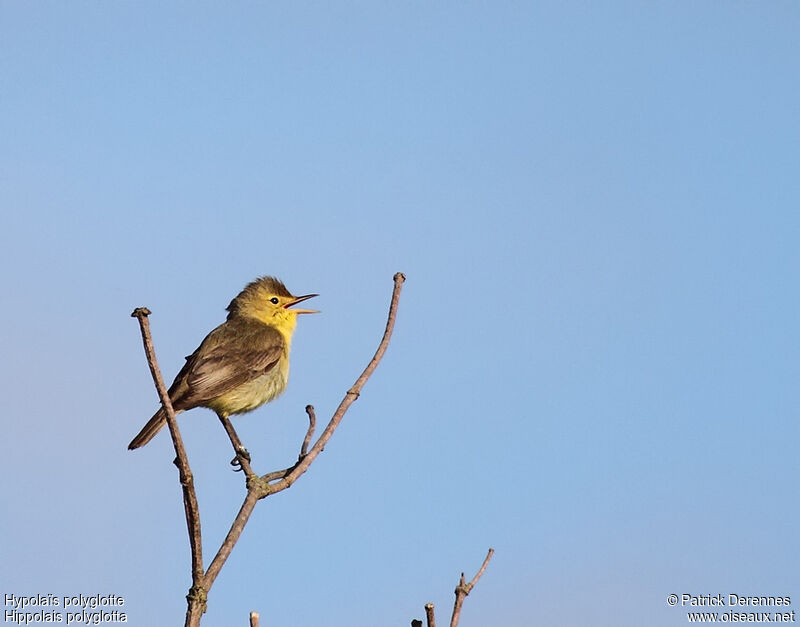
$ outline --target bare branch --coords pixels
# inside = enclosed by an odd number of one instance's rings
[[[307,405],[305,409],[309,419],[309,426],[303,441],[298,459],[300,462],[307,454],[308,447],[313,436],[316,425],[316,418],[314,408],[312,405]]]
[[[191,551],[193,590],[200,584],[203,577],[202,540],[199,508],[192,474],[177,423],[174,410],[165,384],[157,363],[150,330],[148,317],[151,313],[147,308],[141,307],[134,310],[130,316],[137,318],[139,323],[145,351],[149,367],[163,407],[167,416],[167,423],[176,453],[175,463],[178,468],[183,494],[183,498]],[[203,612],[205,606],[203,597]]]
[[[285,478],[293,469],[297,464],[288,468],[283,469],[270,472],[260,477],[260,481],[264,484],[264,483],[268,484],[279,479]]]
[[[406,276],[398,272],[393,277],[394,287],[389,310],[387,322],[383,337],[373,357],[355,383],[345,396],[318,440],[298,464],[292,468],[288,475],[279,481],[268,486],[268,490],[263,494],[261,498],[288,488],[304,473],[322,451],[352,403],[359,397],[361,390],[383,357],[390,341],[395,322],[400,293]]]
[[[426,619],[427,623],[427,627],[435,627],[434,607],[433,603],[428,603],[425,605]]]
[[[251,612],[250,615],[250,627],[259,627],[259,614],[256,612]]]
[[[465,598],[471,591],[483,574],[490,560],[494,553],[494,549],[490,547],[481,567],[477,573],[469,583],[465,583],[465,577],[463,572],[461,575],[460,581],[455,590],[456,599],[451,620],[450,627],[457,627],[460,617],[461,607]]]
[[[468,595],[477,582],[482,576],[486,569],[490,560],[494,553],[494,549],[490,548],[484,561],[480,569],[479,570],[467,586],[466,593]]]
[[[243,503],[236,517],[233,522],[229,531],[208,568],[205,578],[207,589],[211,589],[210,588],[239,538],[259,498],[258,494],[259,490],[251,483]]]

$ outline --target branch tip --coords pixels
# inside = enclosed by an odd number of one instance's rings
[[[455,594],[456,598],[451,619],[450,627],[457,627],[460,619],[460,613],[464,598],[468,595],[484,573],[489,562],[494,553],[494,549],[490,548],[479,570],[469,583],[465,583],[465,576],[462,572],[460,581],[455,590]]]
[[[303,441],[298,459],[298,464],[307,455],[309,446],[315,430],[316,424],[316,419],[314,406],[309,404],[305,409],[309,419],[309,426]]]
[[[433,603],[427,603],[424,607],[426,615],[427,627],[435,627],[435,622],[434,607]]]

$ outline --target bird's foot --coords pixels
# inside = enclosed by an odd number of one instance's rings
[[[251,459],[249,452],[243,447],[238,447],[236,450],[236,455],[230,463],[234,467],[233,470],[237,472],[241,471],[243,468],[243,462],[249,463]]]

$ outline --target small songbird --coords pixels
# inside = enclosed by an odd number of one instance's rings
[[[289,309],[294,305],[318,295],[293,296],[279,279],[267,276],[249,283],[232,301],[227,308],[227,320],[207,335],[198,348],[189,356],[168,391],[170,399],[176,414],[197,407],[209,407],[225,420],[229,415],[248,412],[272,400],[284,391],[288,382],[290,346],[298,315],[319,312],[307,309]],[[127,447],[132,450],[147,444],[166,423],[166,411],[160,408]]]

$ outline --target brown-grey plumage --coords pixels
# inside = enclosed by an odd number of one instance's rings
[[[174,411],[180,412],[197,407],[206,406],[219,396],[267,373],[277,364],[284,350],[284,343],[280,333],[273,328],[256,321],[234,318],[210,332],[195,352],[186,357],[186,362],[168,390]],[[129,444],[128,449],[135,449],[147,444],[166,423],[166,411],[161,407]],[[241,344],[242,338],[250,348],[245,351],[236,351],[232,344]]]

